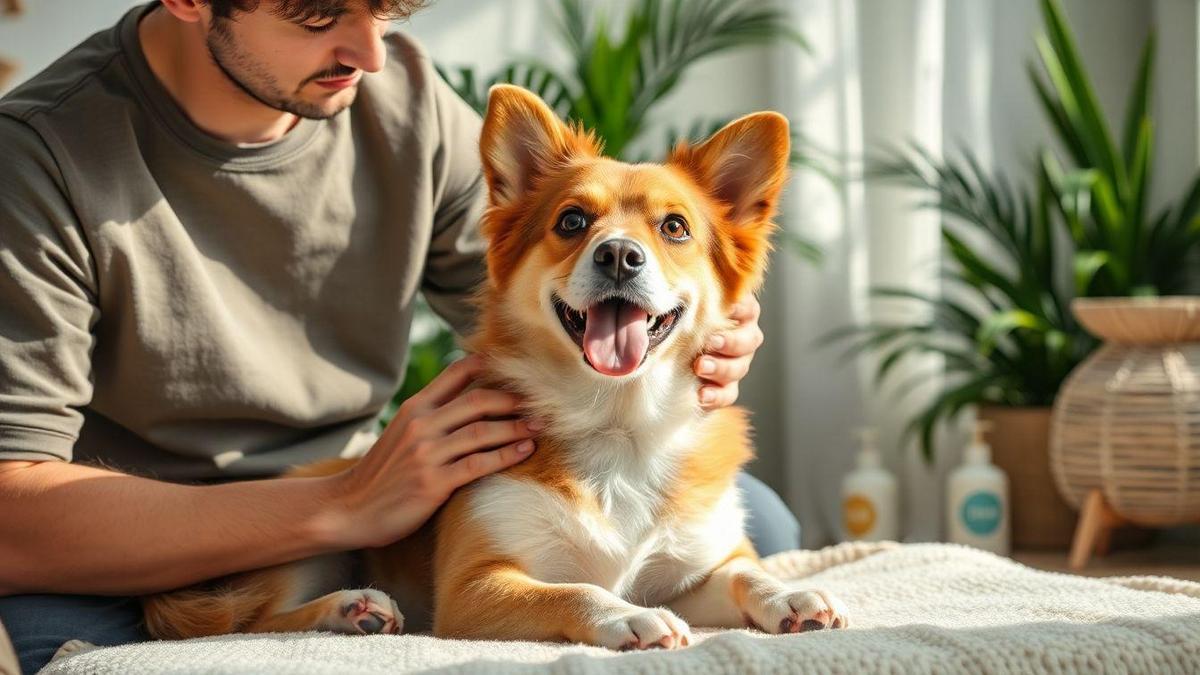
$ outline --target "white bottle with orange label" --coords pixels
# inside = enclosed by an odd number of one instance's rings
[[[857,467],[842,480],[842,512],[845,537],[851,540],[868,541],[897,540],[899,536],[899,509],[897,483],[894,477],[883,467],[881,456],[876,446],[876,435],[874,429],[864,428],[858,431],[862,446],[857,461]]]

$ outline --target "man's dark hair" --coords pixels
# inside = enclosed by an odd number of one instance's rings
[[[271,13],[286,20],[303,21],[329,16],[335,16],[343,11],[348,0],[274,0]],[[399,19],[406,18],[427,4],[428,0],[368,0],[368,6],[375,16],[388,19]],[[262,0],[208,0],[214,16],[220,18],[229,18],[236,12],[250,12],[255,11]]]

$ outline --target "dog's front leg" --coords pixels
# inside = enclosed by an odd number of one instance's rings
[[[768,633],[790,633],[827,628],[842,628],[848,626],[848,618],[842,603],[829,593],[817,590],[794,590],[763,570],[750,543],[747,539],[725,562],[718,566],[702,584],[669,603],[669,607],[675,611],[691,625],[729,628],[751,626]]]
[[[514,565],[493,566],[476,578],[458,580],[439,591],[434,621],[434,635],[449,637],[526,640],[562,640],[585,643],[615,649],[681,648],[691,641],[690,629],[684,621],[665,608],[645,608],[627,602],[601,587],[586,583],[546,583],[534,579]]]

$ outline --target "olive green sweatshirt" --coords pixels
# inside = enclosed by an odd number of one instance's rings
[[[98,33],[0,100],[0,459],[90,461],[174,481],[272,475],[293,464],[353,451],[355,432],[367,428],[403,380],[415,297],[418,291],[461,333],[473,319],[468,297],[485,272],[477,227],[487,199],[478,156],[479,116],[438,77],[429,57],[411,37],[397,32],[386,37],[389,55],[385,70],[364,76],[354,105],[328,120],[303,120],[276,142],[243,147],[216,140],[193,125],[153,75],[138,44],[137,23],[157,2],[133,9],[112,28]]]

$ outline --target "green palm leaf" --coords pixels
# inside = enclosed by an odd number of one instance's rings
[[[1123,149],[1126,164],[1131,166],[1135,164],[1136,148],[1143,124],[1148,119],[1153,83],[1153,71],[1156,42],[1155,36],[1151,35],[1144,46],[1139,64],[1137,80],[1131,90],[1126,111]]]
[[[488,92],[492,86],[498,83],[514,84],[528,89],[540,97],[561,116],[571,118],[574,104],[571,86],[565,78],[548,66],[534,61],[515,61],[506,65],[485,79],[479,78],[474,69],[469,67],[459,67],[451,71],[440,65],[435,66],[440,75],[455,91],[458,95],[481,115],[486,112]]]
[[[928,463],[932,463],[934,450],[933,437],[936,426],[943,419],[953,419],[967,405],[979,402],[984,396],[988,389],[996,387],[1002,379],[991,373],[984,373],[971,378],[942,392],[926,410],[910,423],[905,432],[904,439],[910,438],[913,433],[919,433],[921,454]]]
[[[1090,81],[1083,66],[1073,37],[1066,25],[1062,10],[1056,0],[1042,0],[1041,7],[1047,33],[1045,37],[1039,36],[1036,41],[1043,65],[1078,138],[1088,157],[1087,166],[1095,166],[1113,179],[1114,186],[1123,201],[1129,194],[1127,176]]]

